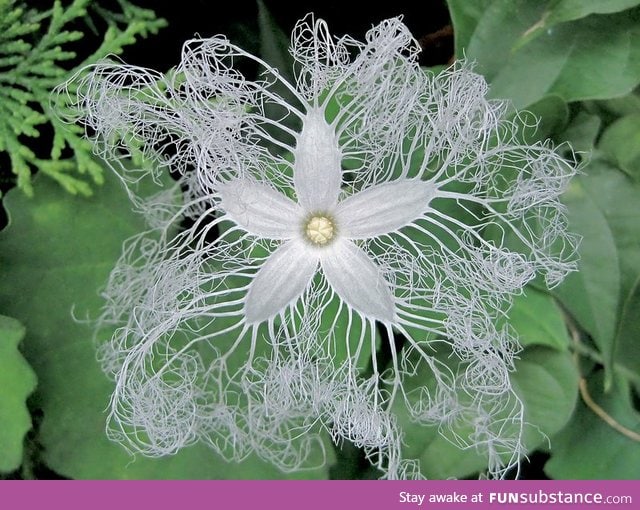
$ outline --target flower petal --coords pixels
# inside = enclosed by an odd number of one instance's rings
[[[298,138],[296,148],[294,152],[295,159],[294,172],[294,184],[299,203],[309,212],[324,212],[333,207],[337,200],[340,189],[342,176],[341,163],[341,154],[335,134],[332,128],[326,121],[322,110],[310,109],[303,121],[303,128]]]
[[[352,242],[344,239],[335,242],[332,247],[321,253],[321,264],[325,277],[338,295],[351,307],[369,318],[391,323],[395,318],[395,299],[388,284],[382,275],[380,269],[365,252]]]
[[[299,297],[304,291],[316,271],[318,263],[318,256],[314,251],[310,250],[301,242],[294,240],[286,242],[273,252],[258,272],[249,287],[245,301],[244,312],[247,324],[258,323],[270,319]]]
[[[300,223],[303,214],[302,210],[297,204],[281,193],[264,184],[244,179],[235,179],[219,186],[219,192],[221,199],[221,205],[229,219],[248,232],[264,238],[277,239],[285,239],[293,237],[301,228]]]
[[[347,198],[340,203],[336,209],[335,218],[342,234],[348,238],[359,239],[369,238],[391,232],[411,223],[428,211],[430,202],[434,197],[437,189],[434,184],[417,179],[402,179],[373,186]]]

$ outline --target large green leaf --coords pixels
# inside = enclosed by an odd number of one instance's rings
[[[290,39],[278,26],[262,0],[258,0],[258,25],[260,37],[260,56],[267,62],[293,83],[294,82],[293,69],[294,60],[289,51]],[[287,95],[290,95],[290,91],[286,91]],[[282,86],[278,91],[282,92]]]
[[[294,68],[294,60],[289,51],[290,39],[276,23],[263,1],[258,0],[258,26],[260,38],[260,55],[262,59],[278,71],[280,75],[291,83],[295,83]],[[265,113],[272,118],[279,118],[284,125],[296,131],[300,130],[301,126],[298,117],[286,114],[283,109],[268,101],[265,105]],[[276,79],[271,89],[289,104],[293,105],[297,104],[297,99],[288,87]]]
[[[593,14],[602,14],[613,13],[628,9],[640,4],[640,0],[556,0],[552,5],[552,9],[548,10],[547,23],[575,20]]]
[[[635,282],[640,275],[640,187],[615,168],[600,160],[593,160],[587,168],[587,173],[575,178],[564,198],[569,210],[570,229],[583,236],[580,251],[579,271],[570,275],[556,291],[557,296],[585,330],[592,336],[602,354],[607,367],[611,369],[616,351],[617,328],[623,305],[628,299]]]
[[[528,451],[546,443],[546,436],[550,436],[563,428],[569,420],[575,407],[578,389],[578,376],[573,357],[566,350],[561,352],[539,347],[532,347],[525,350],[516,365],[516,370],[512,377],[512,381],[515,391],[523,400],[525,407],[525,418],[528,424],[525,430],[524,441]]]
[[[574,408],[577,394],[577,373],[571,356],[568,351],[568,339],[561,313],[552,298],[538,291],[528,288],[526,296],[517,297],[509,314],[509,322],[525,347],[516,363],[516,369],[511,376],[512,385],[524,404],[526,425],[524,436],[524,442],[528,450],[532,450],[545,442],[546,437],[556,433],[567,423]],[[436,427],[422,427],[411,423],[405,411],[398,409],[405,433],[405,455],[410,458],[420,458],[423,473],[430,478],[467,477],[485,468],[488,462],[473,449],[462,450],[440,435]],[[415,375],[420,384],[431,384],[432,376],[429,371]],[[447,353],[441,353],[442,362],[447,360]],[[468,430],[459,429],[460,434],[469,434]]]
[[[595,15],[545,28],[534,38],[529,37],[546,15],[550,2],[532,2],[528,0],[494,0],[488,4],[480,0],[472,2],[475,7],[484,6],[470,37],[468,35],[472,21],[480,9],[464,7],[461,14],[456,13],[463,2],[451,2],[452,16],[457,34],[456,19],[462,23],[463,38],[468,38],[467,46],[457,45],[457,56],[477,62],[477,70],[491,82],[491,96],[511,99],[515,107],[521,108],[550,93],[558,94],[568,101],[612,97],[630,92],[640,80],[640,12],[637,8],[611,14]]]
[[[604,132],[600,141],[599,148],[610,157],[613,162],[630,176],[636,180],[640,180],[640,114],[634,114],[625,116],[619,119],[607,128]]]
[[[499,322],[510,324],[517,332],[520,342],[523,347],[541,346],[553,348],[559,350],[567,350],[569,343],[569,339],[563,318],[553,298],[547,294],[532,287],[527,287],[524,294],[515,297],[513,306],[506,317]]]
[[[549,3],[547,7],[543,12],[539,20],[526,30],[520,42],[522,44],[529,41],[548,30],[555,25],[564,22],[580,19],[593,14],[607,14],[619,12],[633,7],[640,4],[640,0],[556,0]]]
[[[482,18],[483,14],[492,4],[493,0],[447,0],[448,5],[451,18],[454,28],[455,38],[455,54],[457,58],[463,58],[465,55],[465,50],[468,46],[472,36],[480,19]]]
[[[618,12],[640,4],[640,0],[609,0],[605,1],[599,0],[556,0],[535,2],[539,8],[540,15],[524,32],[522,38],[525,42],[531,40],[541,33],[559,23],[583,18],[591,14],[606,14]],[[483,15],[495,0],[447,0],[456,36],[456,54],[458,58],[464,57],[464,49],[468,47],[471,37]]]
[[[546,473],[553,478],[560,479],[637,479],[640,468],[640,444],[612,428],[582,402],[566,428],[551,440],[551,458],[545,466]],[[592,399],[621,425],[640,434],[640,414],[633,408],[628,382],[621,378],[616,379],[612,391],[604,393],[603,388],[602,373],[590,379],[589,389]]]
[[[636,375],[635,382],[640,381],[640,277],[635,282],[635,283],[624,302],[618,327],[615,344],[616,345],[615,362],[620,366],[627,368],[631,373]]]
[[[571,120],[565,130],[557,136],[559,142],[568,142],[574,151],[589,154],[594,147],[595,142],[601,126],[602,122],[599,116],[580,110]]]
[[[0,315],[0,422],[2,426],[0,430],[0,472],[8,472],[17,469],[22,462],[23,454],[23,440],[26,433],[31,427],[31,419],[26,404],[26,399],[36,387],[36,378],[34,372],[18,350],[18,346],[24,336],[25,328],[17,320]]]
[[[596,102],[598,106],[605,109],[605,111],[616,116],[616,117],[629,115],[640,114],[640,95],[637,90],[624,96],[609,99]]]
[[[568,208],[570,229],[575,233],[583,236],[579,251],[580,256],[578,270],[568,276],[555,292],[564,305],[578,321],[583,328],[596,340],[601,351],[610,357],[613,352],[612,347],[619,300],[621,282],[618,253],[615,241],[615,237],[604,213],[601,209],[592,193],[594,188],[591,184],[590,176],[581,176],[574,179],[563,199]]]
[[[70,197],[49,181],[39,179],[35,199],[31,201],[14,191],[8,193],[4,202],[10,217],[10,226],[0,234],[0,307],[23,322],[29,332],[24,345],[25,354],[37,373],[40,383],[38,393],[44,415],[39,440],[44,447],[44,458],[50,468],[68,477],[129,479],[144,478],[283,478],[283,474],[274,467],[252,457],[240,464],[225,462],[204,445],[193,446],[172,457],[154,460],[143,458],[131,459],[121,446],[108,441],[105,434],[105,410],[113,385],[102,373],[95,358],[90,326],[73,318],[95,317],[101,304],[98,293],[120,253],[123,240],[142,229],[142,220],[131,211],[130,202],[114,177],[109,174],[107,181],[93,199]],[[326,477],[326,470],[321,469],[300,473],[304,477]]]

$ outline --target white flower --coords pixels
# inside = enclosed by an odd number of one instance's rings
[[[380,267],[358,242],[397,231],[422,217],[429,209],[429,203],[436,191],[434,184],[417,179],[398,179],[373,186],[344,198],[339,199],[342,180],[341,153],[336,139],[322,112],[312,110],[304,120],[304,127],[296,145],[293,173],[295,195],[299,198],[297,203],[266,185],[245,179],[236,179],[220,186],[221,207],[229,220],[255,237],[282,240],[278,248],[269,255],[248,288],[243,311],[246,322],[252,324],[270,320],[300,298],[316,273],[321,270],[329,285],[348,306],[366,318],[392,324],[397,321],[396,298]]]
[[[146,210],[154,228],[129,242],[106,290],[107,305],[101,323],[119,324],[114,337],[100,349],[103,361],[116,380],[111,413],[117,436],[132,448],[154,456],[169,453],[200,439],[231,459],[254,451],[285,469],[298,469],[312,458],[319,431],[327,430],[337,443],[347,438],[362,447],[387,477],[412,476],[416,463],[402,460],[401,429],[395,414],[403,406],[416,422],[438,426],[452,442],[485,454],[490,472],[499,477],[522,456],[523,408],[508,379],[518,345],[506,329],[496,330],[493,318],[539,273],[553,286],[571,269],[575,240],[567,233],[559,197],[575,170],[548,146],[518,141],[518,118],[507,120],[507,104],[486,99],[487,84],[463,63],[434,75],[419,68],[416,56],[419,47],[399,18],[385,21],[368,33],[365,42],[331,37],[324,22],[308,17],[294,29],[291,52],[296,64],[295,86],[258,58],[219,37],[187,42],[180,67],[169,76],[121,64],[101,63],[62,90],[70,94],[102,153],[116,163],[130,146],[180,174],[185,203],[178,212],[157,198]],[[264,68],[263,81],[251,82],[233,68],[239,59],[248,59]],[[187,215],[192,225],[175,235],[175,227]],[[117,169],[128,182],[138,178],[120,164]],[[381,341],[387,341],[388,362],[380,356]],[[276,87],[284,88],[293,99],[284,101]]]

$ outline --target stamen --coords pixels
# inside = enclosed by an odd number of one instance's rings
[[[305,228],[305,233],[309,241],[316,245],[321,246],[325,245],[332,240],[335,234],[335,226],[333,221],[329,217],[322,215],[313,215],[308,221]]]

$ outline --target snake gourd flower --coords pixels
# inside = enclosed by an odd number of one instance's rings
[[[522,118],[509,114],[507,102],[487,99],[488,84],[464,61],[436,74],[418,67],[418,44],[399,18],[386,20],[370,30],[363,41],[330,35],[326,23],[310,15],[298,23],[292,34],[295,81],[289,81],[267,63],[219,36],[185,42],[180,66],[167,75],[117,62],[99,63],[60,88],[97,148],[130,187],[142,175],[170,169],[178,178],[183,202],[172,206],[165,193],[146,203],[131,195],[148,216],[151,228],[128,242],[106,288],[101,326],[117,324],[114,335],[100,346],[100,358],[116,384],[110,407],[110,434],[133,450],[150,455],[165,455],[200,440],[227,458],[239,460],[254,452],[285,470],[299,470],[313,461],[327,431],[336,443],[348,440],[361,447],[386,478],[420,477],[418,462],[404,458],[401,413],[426,426],[434,426],[461,448],[475,449],[486,458],[488,474],[499,478],[523,456],[524,409],[509,379],[519,347],[508,327],[496,327],[496,319],[529,281],[541,276],[552,287],[574,268],[575,237],[567,232],[560,196],[576,169],[547,143],[524,143],[518,135]],[[133,171],[123,160],[138,152],[154,165]],[[251,81],[239,71],[248,62],[261,68],[260,79]]]

